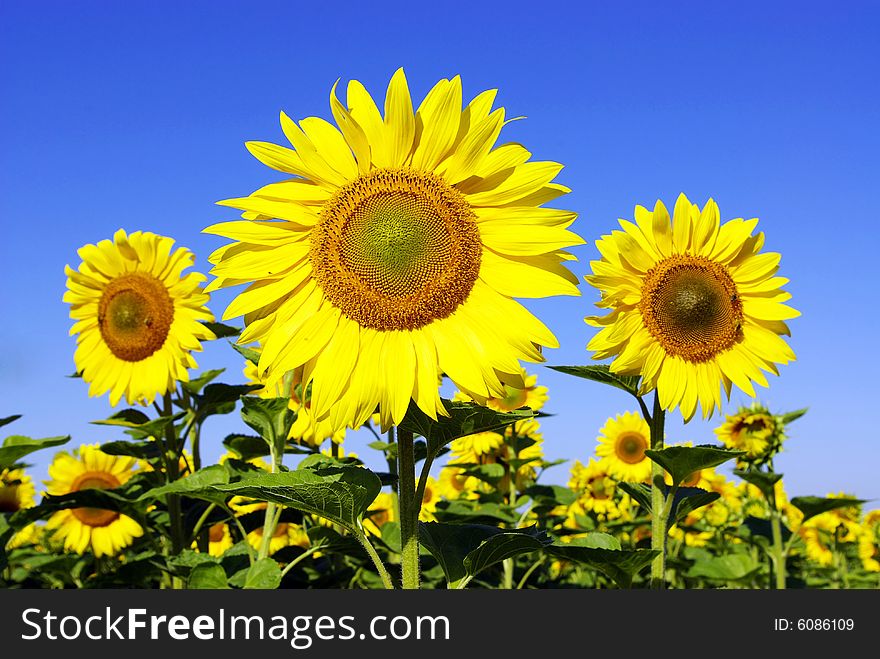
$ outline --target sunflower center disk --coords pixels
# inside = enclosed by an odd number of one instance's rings
[[[732,277],[723,265],[702,257],[675,255],[658,263],[646,275],[642,291],[641,311],[646,327],[668,353],[692,362],[705,362],[742,340],[742,307]]]
[[[72,484],[71,491],[78,491],[86,489],[112,489],[120,485],[119,480],[110,473],[102,472],[88,472],[79,476]],[[118,512],[102,509],[85,507],[71,510],[72,514],[85,525],[92,527],[102,527],[107,526],[120,517]]]
[[[641,434],[635,433],[625,433],[618,438],[615,444],[615,453],[620,460],[628,464],[636,464],[641,462],[645,457],[645,451],[648,446],[647,442]]]
[[[327,298],[347,316],[364,326],[383,331],[415,329],[452,314],[467,298],[478,276],[482,249],[475,214],[460,194],[434,174],[405,170],[377,170],[359,177],[340,189],[325,205],[312,237],[311,258],[315,276]]]
[[[151,276],[140,273],[130,273],[116,278],[107,285],[99,303],[98,316],[100,331],[105,343],[115,356],[125,361],[136,362],[145,359],[161,348],[167,337],[173,320],[174,308],[173,303],[163,284]]]

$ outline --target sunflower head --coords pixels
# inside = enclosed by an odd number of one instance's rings
[[[250,283],[225,312],[225,319],[243,315],[246,327],[239,341],[261,343],[260,377],[276,382],[287,372],[301,369],[303,387],[311,387],[310,424],[328,422],[331,430],[361,426],[378,408],[383,431],[402,420],[411,400],[431,418],[447,413],[438,395],[437,375],[442,372],[475,400],[514,405],[520,396],[505,385],[522,386],[521,361],[543,362],[542,347],[558,347],[554,335],[514,299],[577,294],[576,279],[563,265],[572,258],[564,249],[583,241],[568,229],[576,214],[542,206],[569,190],[553,181],[562,165],[528,160],[531,154],[518,144],[495,145],[505,121],[504,108],[493,109],[495,91],[484,92],[463,106],[460,78],[440,80],[417,107],[413,106],[405,74],[399,69],[388,86],[383,114],[359,81],[350,82],[344,104],[331,89],[330,109],[337,126],[314,116],[295,122],[282,113],[281,125],[290,147],[251,141],[247,148],[263,163],[290,176],[243,197],[220,202],[242,211],[243,220],[213,225],[205,231],[235,240],[212,254],[214,280],[207,289]]]
[[[6,513],[10,514],[25,508],[29,508],[35,506],[35,489],[31,477],[21,468],[0,470],[0,514]]]
[[[748,407],[742,407],[733,415],[728,416],[723,424],[714,431],[720,441],[729,448],[746,451],[737,461],[742,465],[761,465],[767,463],[781,450],[785,435],[782,420],[773,414],[764,406],[756,402]]]
[[[199,286],[205,277],[197,273],[181,274],[194,263],[192,253],[184,248],[173,249],[173,239],[146,232],[135,232],[129,235],[120,228],[113,239],[83,246],[78,253],[82,261],[77,271],[66,265],[67,289],[62,300],[70,304],[70,316],[76,321],[69,332],[77,335],[77,347],[74,357],[77,369],[90,385],[89,395],[96,396],[109,392],[111,405],[116,405],[124,395],[129,403],[147,404],[174,387],[176,382],[188,380],[188,369],[197,366],[190,352],[202,350],[200,341],[216,338],[202,322],[214,320],[205,305],[209,299]]]
[[[780,288],[789,280],[776,276],[780,255],[760,252],[765,236],[753,233],[758,220],[735,219],[721,224],[717,205],[710,199],[701,211],[682,194],[676,202],[673,219],[659,200],[652,211],[636,206],[634,223],[621,219],[621,229],[603,237],[596,243],[602,259],[591,262],[592,274],[586,279],[602,292],[597,306],[608,311],[607,315],[587,317],[587,323],[601,329],[587,345],[597,359],[613,358],[610,367],[615,374],[641,375],[640,394],[656,389],[665,410],[680,408],[688,421],[700,405],[705,418],[721,407],[721,387],[729,397],[733,383],[754,398],[753,382],[768,386],[763,371],[778,374],[777,365],[791,362],[795,355],[781,337],[790,333],[784,321],[800,314],[783,303],[791,297]]]
[[[631,482],[644,482],[650,479],[652,463],[645,452],[650,446],[650,433],[648,423],[637,412],[628,412],[609,419],[600,431],[596,453],[607,465],[610,473],[619,480]]]
[[[143,535],[143,530],[138,523],[129,517],[113,510],[83,507],[58,511],[48,520],[46,528],[53,532],[53,539],[63,541],[64,549],[81,554],[90,549],[96,557],[115,555],[133,543],[134,539]],[[50,481],[46,482],[48,494],[56,496],[86,489],[114,489],[124,484],[134,475],[137,463],[134,458],[107,455],[96,445],[83,445],[73,454],[62,452],[58,453],[49,467]]]

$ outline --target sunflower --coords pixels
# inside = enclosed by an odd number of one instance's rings
[[[486,464],[493,463],[501,453],[503,449],[506,454],[506,449],[503,434],[491,431],[486,431],[458,438],[452,441],[450,445],[452,459],[449,464]]]
[[[13,513],[25,508],[29,508],[35,506],[35,489],[31,477],[25,473],[23,469],[2,469],[0,473],[0,513]]]
[[[58,511],[47,522],[46,529],[54,532],[52,538],[63,542],[65,550],[82,554],[89,549],[98,557],[115,555],[133,543],[134,539],[143,535],[143,530],[139,524],[129,517],[114,511],[94,508],[76,508]],[[46,481],[48,494],[57,496],[85,489],[111,489],[121,486],[132,477],[137,461],[133,458],[107,455],[95,444],[81,446],[75,454],[58,453],[49,467],[50,481]]]
[[[759,253],[764,241],[764,233],[752,234],[759,220],[735,219],[720,225],[718,205],[710,199],[701,211],[682,194],[676,202],[673,223],[664,205],[658,200],[653,213],[638,205],[635,210],[636,223],[620,220],[623,230],[602,237],[596,244],[602,258],[591,263],[592,275],[585,278],[602,292],[598,307],[609,310],[608,315],[587,317],[586,322],[601,329],[587,344],[595,359],[614,358],[609,368],[616,374],[641,375],[640,395],[656,389],[663,409],[672,410],[679,406],[686,421],[693,417],[699,402],[705,418],[721,407],[720,382],[729,399],[732,383],[754,398],[753,381],[767,387],[764,371],[778,374],[777,365],[795,360],[795,354],[780,336],[790,334],[784,321],[800,314],[782,303],[792,297],[780,288],[789,280],[775,276],[781,256],[775,253]]]
[[[294,546],[306,549],[310,547],[310,540],[305,530],[298,524],[287,522],[279,522],[276,526],[272,536],[269,542],[269,554],[271,555],[284,548]],[[263,536],[263,527],[259,526],[247,534],[247,539],[252,548],[257,550],[261,547]]]
[[[124,395],[129,403],[150,404],[156,397],[174,388],[176,381],[188,381],[188,369],[198,366],[190,353],[201,350],[200,341],[214,339],[214,335],[201,321],[213,321],[212,313],[205,307],[209,297],[198,286],[206,277],[197,273],[181,274],[194,263],[193,253],[181,246],[172,252],[173,239],[146,232],[135,232],[128,236],[122,229],[115,233],[113,241],[105,240],[82,247],[77,253],[83,259],[77,271],[66,265],[67,289],[62,299],[71,305],[70,316],[76,321],[69,332],[78,335],[75,364],[83,379],[90,384],[89,396],[99,396],[110,391],[110,403],[115,406]]]
[[[282,112],[281,127],[294,150],[264,142],[248,142],[248,149],[261,162],[294,177],[263,187],[249,196],[219,202],[242,211],[244,220],[215,224],[204,231],[238,241],[220,248],[210,258],[215,278],[208,290],[250,282],[225,311],[224,318],[244,316],[246,327],[239,340],[263,345],[259,367],[272,380],[302,366],[304,387],[310,385],[315,422],[330,418],[334,428],[362,425],[379,406],[383,431],[402,420],[411,399],[432,419],[446,412],[437,392],[438,370],[474,398],[505,398],[504,378],[520,372],[520,361],[542,362],[542,347],[559,347],[552,332],[513,298],[541,298],[559,294],[578,295],[576,278],[563,265],[574,257],[562,250],[584,242],[568,229],[577,214],[541,206],[570,191],[553,181],[563,166],[553,162],[528,162],[531,154],[517,143],[494,147],[505,120],[504,108],[492,109],[496,91],[484,91],[463,108],[461,79],[440,80],[414,112],[403,69],[393,75],[386,94],[384,119],[362,84],[350,82],[345,106],[331,89],[330,109],[339,128],[314,116],[296,123]]]
[[[437,482],[433,477],[429,476],[426,481],[426,485],[422,499],[422,504],[419,515],[419,520],[425,522],[436,521],[435,513],[437,504],[441,499],[440,490]]]
[[[619,507],[615,500],[616,488],[616,481],[612,477],[607,463],[597,461],[590,457],[587,465],[583,465],[580,461],[576,461],[571,470],[571,477],[567,486],[579,495],[575,508],[594,512],[602,518],[612,519],[621,516]]]
[[[542,409],[549,397],[547,387],[537,385],[537,375],[530,375],[522,368],[518,373],[513,375],[501,374],[505,393],[504,397],[490,397],[477,400],[480,404],[496,411],[507,412],[526,407],[536,411]],[[470,401],[475,400],[463,392],[458,391],[453,397],[453,401]]]
[[[714,431],[719,440],[728,448],[745,451],[746,455],[741,457],[738,462],[749,463],[753,462],[761,463],[766,461],[779,451],[784,437],[783,429],[774,416],[765,408],[756,403],[749,407],[740,408],[736,414],[727,416],[725,422]]]
[[[478,479],[467,476],[462,468],[449,465],[446,465],[441,471],[437,483],[437,491],[442,498],[448,500],[453,500],[461,498],[468,499],[475,498],[479,483]]]
[[[209,537],[208,553],[212,556],[219,557],[223,555],[227,550],[233,546],[233,542],[230,529],[228,524],[224,522],[219,522],[210,526],[208,531]],[[192,548],[197,549],[197,543],[193,542]]]
[[[628,482],[644,482],[650,479],[652,462],[644,452],[650,447],[650,428],[640,414],[633,412],[628,412],[608,419],[600,431],[597,441],[596,454],[606,462],[611,475],[620,480]]]
[[[369,533],[381,537],[381,527],[387,523],[396,521],[395,508],[395,495],[391,493],[380,492],[369,508],[363,519],[363,525],[365,530]]]
[[[880,527],[870,514],[863,521],[861,531],[858,542],[858,554],[864,569],[869,572],[880,572]],[[872,511],[875,513],[874,518],[878,511]]]

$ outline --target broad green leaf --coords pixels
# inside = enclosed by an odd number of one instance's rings
[[[542,549],[551,542],[543,532],[539,532],[535,528],[507,530],[491,526],[475,524],[449,524],[434,522],[420,523],[420,539],[422,544],[441,566],[449,584],[454,585],[469,577],[472,577],[484,569],[509,557]]]
[[[774,493],[774,487],[777,482],[782,479],[783,474],[771,472],[767,472],[755,470],[742,470],[738,469],[732,472],[743,480],[756,486],[768,500],[772,500]]]
[[[124,410],[104,420],[90,422],[96,425],[103,425],[118,426],[126,428],[126,433],[138,439],[158,438],[163,435],[168,425],[183,417],[187,412],[181,411],[169,416],[161,416],[151,420],[138,410]]]
[[[170,566],[188,569],[192,569],[201,565],[208,564],[217,564],[219,559],[209,554],[197,552],[189,549],[184,549],[179,555],[171,557],[167,560]]]
[[[710,492],[697,488],[679,488],[676,492],[673,501],[673,506],[670,518],[667,522],[669,525],[681,523],[690,513],[699,508],[710,504],[721,497],[718,492]]]
[[[268,443],[262,437],[250,435],[234,434],[229,434],[223,441],[223,445],[241,459],[246,461],[258,457],[263,457],[270,454],[270,449]]]
[[[216,322],[208,322],[204,321],[201,323],[214,333],[216,339],[228,338],[237,336],[242,332],[241,328],[231,326]]]
[[[229,498],[228,494],[218,491],[213,487],[229,483],[233,475],[229,465],[213,465],[203,468],[191,474],[165,485],[151,489],[139,497],[140,501],[162,498],[169,494],[184,495],[206,500],[220,504]]]
[[[845,507],[862,505],[866,502],[865,500],[850,498],[825,498],[813,496],[793,497],[790,502],[803,513],[803,518],[802,523],[809,519],[825,512]]]
[[[400,534],[400,526],[398,522],[394,521],[386,521],[380,528],[382,542],[392,551],[398,554],[402,552]]]
[[[201,414],[207,411],[206,408],[213,409],[221,406],[227,403],[235,403],[242,397],[254,391],[262,388],[262,386],[257,384],[239,385],[230,385],[223,383],[212,383],[205,386],[203,393],[197,395],[197,399]]]
[[[241,415],[244,422],[268,442],[272,443],[278,440],[286,440],[290,428],[296,417],[296,413],[289,409],[289,400],[283,397],[277,398],[264,398],[247,396],[241,399],[242,403]]]
[[[770,520],[758,518],[753,516],[748,516],[743,522],[743,524],[753,536],[761,536],[766,538],[772,540],[772,525]],[[783,542],[787,542],[791,535],[791,532],[785,524],[781,524],[781,533]]]
[[[608,365],[588,365],[586,366],[548,366],[553,370],[578,377],[609,385],[627,392],[638,398],[639,376],[625,376],[612,373]]]
[[[272,590],[277,589],[281,582],[281,570],[277,562],[270,558],[264,558],[255,562],[248,570],[244,583],[244,589],[257,589]]]
[[[496,463],[481,465],[475,465],[463,467],[464,474],[468,476],[472,476],[495,487],[505,476],[507,472],[504,466]]]
[[[797,410],[783,414],[781,417],[783,424],[788,424],[800,418],[806,414],[809,408],[803,408],[798,410]]]
[[[256,366],[259,366],[260,352],[252,348],[249,348],[230,342],[230,345],[247,360]]]
[[[302,468],[295,471],[272,474],[262,474],[233,483],[215,486],[213,490],[230,494],[246,496],[263,501],[270,501],[308,513],[312,513],[339,524],[357,534],[361,534],[361,519],[381,490],[381,482],[373,472],[363,467],[341,466],[312,469]]]
[[[444,521],[462,522],[466,521],[475,523],[479,520],[485,520],[491,523],[498,521],[509,523],[516,523],[520,517],[513,512],[509,506],[504,506],[497,503],[489,503],[469,502],[458,500],[440,502],[437,507],[437,512],[441,514]]]
[[[527,408],[510,412],[498,412],[471,402],[455,402],[443,399],[444,406],[450,415],[447,417],[440,415],[437,421],[432,420],[412,402],[399,428],[425,438],[428,450],[433,456],[447,444],[460,437],[488,431],[498,431],[519,420],[531,418],[535,415]]]
[[[221,565],[215,563],[211,564],[205,564],[199,565],[192,569],[187,584],[187,588],[192,589],[228,589],[229,587],[225,571]]]
[[[12,415],[4,418],[0,418],[0,427],[7,425],[22,417],[16,413],[16,415]]]
[[[652,508],[652,503],[651,486],[641,483],[620,482],[615,485],[628,494],[640,504],[649,513]]]
[[[653,550],[616,550],[575,546],[557,543],[548,548],[550,552],[560,558],[585,564],[604,573],[616,583],[620,588],[629,588],[635,575],[650,564],[658,552]]]
[[[326,553],[337,553],[351,556],[363,552],[363,548],[359,542],[353,538],[350,534],[342,535],[334,529],[323,525],[317,525],[308,529],[307,533],[311,546],[321,545]],[[398,549],[399,547],[399,531],[398,533]],[[389,522],[381,528],[390,524]]]
[[[33,522],[43,519],[60,510],[76,508],[93,508],[121,512],[137,517],[138,513],[133,508],[133,499],[125,495],[125,491],[137,487],[138,481],[130,482],[121,488],[111,489],[84,489],[57,496],[46,495],[39,505],[29,508],[21,509],[11,517],[10,522],[16,529],[20,529]]]
[[[191,379],[187,382],[182,382],[181,384],[184,389],[191,394],[198,394],[202,389],[206,385],[223,373],[226,369],[215,369],[213,370],[208,370]]]
[[[619,540],[615,537],[609,534],[600,532],[591,532],[584,536],[572,538],[569,542],[563,544],[567,546],[574,547],[594,548],[612,550],[621,550],[621,545]]]
[[[708,445],[691,447],[681,446],[674,446],[658,450],[646,450],[645,454],[652,460],[660,465],[671,475],[674,484],[679,484],[697,471],[717,466],[729,460],[745,454],[745,451],[733,450]]]
[[[575,502],[577,498],[577,494],[569,488],[557,485],[533,485],[525,490],[524,494],[528,495],[539,506],[547,506],[554,507],[558,505],[569,505]]]
[[[149,422],[151,418],[141,410],[131,408],[122,410],[112,415],[105,420],[91,422],[94,424],[107,425],[117,425],[127,427],[139,426]]]
[[[21,460],[25,456],[37,451],[47,448],[59,446],[66,443],[70,440],[70,436],[61,436],[35,440],[28,437],[14,435],[6,438],[0,448],[0,470],[11,467]]]
[[[159,458],[162,453],[160,444],[153,440],[146,440],[137,442],[121,440],[121,441],[108,442],[101,445],[100,450],[109,455],[134,457],[139,459],[148,460]]]
[[[715,580],[731,581],[741,579],[748,576],[760,568],[760,564],[755,561],[750,554],[738,553],[717,556],[713,556],[707,560],[697,562],[686,573],[688,577],[700,577]]]

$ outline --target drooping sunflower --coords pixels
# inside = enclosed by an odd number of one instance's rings
[[[387,492],[380,492],[377,496],[364,516],[363,523],[364,529],[369,533],[381,537],[381,528],[385,523],[396,521],[395,506],[395,495]]]
[[[600,431],[597,440],[596,454],[606,462],[611,475],[620,480],[628,482],[644,482],[651,477],[651,461],[644,452],[650,447],[650,427],[638,412],[628,412],[608,419]]]
[[[505,374],[503,381],[505,396],[501,397],[493,397],[476,400],[482,405],[501,412],[507,412],[527,407],[535,411],[542,409],[549,397],[547,387],[537,385],[537,375],[527,373],[525,369],[521,369],[513,378]],[[453,400],[458,401],[470,401],[475,399],[460,391],[454,395]]]
[[[216,557],[222,556],[227,550],[234,545],[230,529],[228,524],[224,522],[219,522],[209,526],[209,540],[208,551],[209,555]],[[197,548],[197,542],[193,542],[193,548]]]
[[[53,540],[62,541],[66,550],[81,554],[90,549],[96,557],[115,555],[133,543],[134,539],[143,535],[143,530],[137,522],[129,517],[114,511],[94,508],[78,508],[58,511],[47,521],[46,529],[53,532]],[[133,476],[137,461],[133,458],[107,455],[95,444],[81,446],[75,454],[58,453],[49,467],[50,481],[46,482],[48,494],[57,496],[85,489],[111,489],[121,486]]]
[[[205,306],[209,298],[199,286],[206,278],[200,273],[181,274],[183,270],[193,265],[194,257],[188,249],[180,247],[172,251],[174,239],[140,231],[128,235],[121,228],[112,239],[84,246],[78,252],[82,262],[77,271],[66,265],[67,289],[62,299],[71,305],[70,316],[76,321],[69,332],[78,335],[74,358],[77,370],[90,385],[89,396],[100,396],[109,391],[111,405],[115,406],[124,395],[129,403],[150,404],[156,397],[174,388],[176,381],[188,381],[188,369],[198,366],[190,353],[201,350],[200,341],[214,339],[214,334],[200,321],[213,321],[213,316]]]
[[[791,296],[780,288],[789,280],[775,276],[781,256],[776,253],[759,253],[764,243],[764,233],[753,234],[758,220],[736,219],[720,224],[718,205],[710,199],[701,211],[682,194],[677,200],[672,221],[665,206],[658,200],[652,212],[638,205],[635,210],[635,223],[620,219],[622,231],[615,231],[596,242],[602,259],[591,262],[592,274],[585,279],[602,291],[598,306],[610,312],[605,316],[590,316],[585,322],[602,329],[587,344],[595,359],[613,358],[609,369],[618,374],[641,375],[640,394],[657,389],[663,409],[672,410],[679,406],[686,421],[693,417],[699,403],[705,418],[721,407],[721,384],[728,398],[733,384],[754,398],[753,382],[767,387],[764,371],[778,374],[777,365],[795,360],[795,354],[780,335],[790,335],[785,321],[798,316],[799,312],[784,304]]]
[[[302,386],[311,385],[311,409],[316,421],[330,418],[334,428],[362,425],[379,406],[383,430],[401,421],[411,399],[432,419],[445,412],[438,394],[437,375],[440,370],[473,398],[505,398],[504,378],[520,373],[520,361],[543,362],[542,348],[559,346],[552,332],[514,299],[578,294],[575,278],[563,265],[574,257],[562,250],[584,242],[568,229],[576,214],[542,206],[570,190],[553,181],[563,166],[553,162],[529,162],[530,152],[516,143],[494,147],[505,119],[504,108],[492,109],[496,90],[484,91],[463,108],[460,78],[438,81],[414,112],[406,78],[401,68],[392,77],[386,94],[384,118],[363,85],[351,80],[344,105],[331,89],[329,105],[338,127],[313,116],[296,123],[282,112],[282,130],[294,149],[263,142],[248,142],[247,147],[260,162],[294,177],[265,186],[246,197],[219,202],[242,211],[244,221],[222,222],[204,230],[236,241],[211,255],[214,279],[207,290],[245,283],[251,284],[225,309],[224,318],[244,316],[246,327],[239,341],[261,343],[260,371],[271,380],[302,366]]]
[[[746,455],[741,457],[739,462],[750,463],[758,463],[765,462],[781,449],[782,442],[784,438],[783,425],[764,407],[756,403],[749,407],[740,408],[735,415],[729,415],[721,426],[715,429],[715,433],[718,438],[726,447],[745,451]]]

